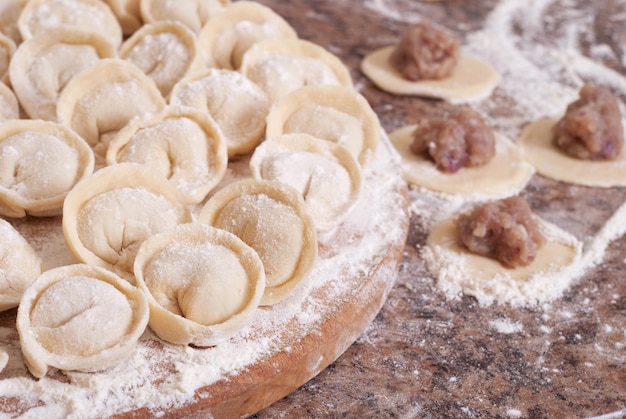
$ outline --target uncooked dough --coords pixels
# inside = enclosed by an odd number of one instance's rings
[[[459,61],[455,67],[451,76],[447,78],[438,80],[422,80],[414,82],[404,79],[398,71],[391,66],[388,59],[396,46],[389,46],[377,50],[365,56],[361,63],[361,71],[375,84],[381,89],[393,94],[422,96],[443,99],[453,104],[458,104],[478,101],[489,97],[501,78],[491,65],[478,58],[463,52],[460,53]]]
[[[522,189],[534,174],[534,168],[524,160],[521,149],[509,140],[496,133],[496,154],[486,165],[474,167],[464,167],[455,173],[445,173],[437,169],[433,162],[425,158],[412,153],[409,147],[413,140],[412,134],[415,129],[416,125],[408,125],[390,133],[389,138],[401,157],[402,168],[405,179],[412,184],[426,188],[433,191],[456,195],[463,195],[469,198],[475,197],[479,199],[490,198],[501,198],[514,195]]]
[[[537,121],[525,127],[519,140],[524,152],[525,159],[533,165],[538,173],[553,179],[574,184],[596,187],[607,187],[626,186],[626,148],[623,148],[616,160],[595,161],[578,159],[564,153],[553,144],[552,128],[557,122],[559,118],[546,118]]]
[[[423,254],[429,269],[437,280],[437,287],[451,298],[457,298],[461,293],[475,297],[481,305],[489,305],[496,301],[500,303],[509,303],[514,306],[521,305],[531,305],[559,298],[563,292],[581,271],[580,265],[582,245],[574,236],[537,217],[539,227],[547,242],[540,248],[534,261],[529,265],[513,269],[508,269],[494,259],[472,253],[459,242],[454,218],[441,222],[431,230]]]
[[[116,364],[134,351],[138,340],[147,326],[149,314],[147,298],[141,291],[111,272],[104,269],[82,264],[74,264],[51,269],[45,272],[26,290],[19,306],[16,323],[25,362],[33,376],[40,378],[46,374],[50,366],[64,370],[96,371],[105,369]]]
[[[213,346],[231,337],[251,320],[263,294],[265,286],[265,276],[262,263],[257,253],[234,234],[199,223],[191,223],[178,226],[164,233],[153,236],[142,243],[133,267],[138,285],[148,296],[151,313],[150,326],[162,339],[177,344],[192,344],[198,346]]]

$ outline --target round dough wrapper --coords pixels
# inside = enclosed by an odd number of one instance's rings
[[[524,151],[524,155],[527,161],[534,166],[537,172],[552,179],[573,184],[595,187],[607,187],[626,186],[626,149],[624,147],[616,160],[592,161],[575,158],[566,154],[553,144],[552,128],[559,120],[555,118],[546,118],[530,124],[524,128],[519,141]]]
[[[12,89],[5,84],[0,81],[0,122],[9,120],[14,119],[19,119],[19,104],[17,98],[14,93]]]
[[[340,59],[322,47],[309,41],[297,39],[273,39],[257,42],[250,47],[243,57],[240,71],[264,90],[273,104],[277,101],[298,88],[311,85],[339,85],[352,88],[353,83],[349,72]]]
[[[582,245],[576,238],[552,224],[537,217],[540,229],[547,241],[539,250],[534,261],[529,265],[513,269],[506,268],[496,260],[472,253],[459,242],[456,225],[456,218],[449,219],[434,227],[430,232],[423,255],[429,268],[437,280],[437,287],[446,293],[450,298],[456,298],[461,293],[475,297],[481,305],[489,305],[493,303],[508,303],[513,306],[524,305],[533,305],[558,298],[567,287],[572,279],[581,268],[580,264]]]
[[[153,236],[142,243],[135,262],[134,270],[138,285],[148,295],[150,307],[150,327],[161,338],[174,344],[190,344],[203,347],[215,345],[228,339],[249,323],[262,297],[265,285],[263,265],[257,253],[233,234],[198,222],[179,226],[167,232]]]
[[[182,24],[171,21],[164,21],[151,23],[144,25],[122,44],[119,52],[120,58],[130,62],[138,67],[155,82],[163,97],[168,97],[174,85],[186,75],[195,56],[197,51],[195,34]]]
[[[94,170],[94,156],[88,144],[74,132],[65,126],[54,122],[38,120],[11,120],[0,124],[0,214],[10,217],[23,217],[28,214],[34,216],[49,216],[61,214],[64,200],[67,194],[78,182],[92,174]]]
[[[17,23],[21,13],[28,0],[2,0],[0,3],[0,32],[12,39],[17,46],[21,43],[22,39]]]
[[[290,133],[304,133],[336,143],[345,147],[356,157],[362,166],[366,165],[372,160],[379,142],[381,131],[381,127],[378,117],[364,97],[350,88],[341,86],[317,86],[313,85],[298,88],[273,105],[267,117],[266,136],[269,138]]]
[[[258,253],[264,266],[266,285],[261,305],[271,305],[285,298],[307,279],[317,256],[317,236],[314,221],[307,212],[303,198],[297,190],[290,186],[277,181],[259,181],[252,178],[232,183],[220,190],[207,201],[200,214],[199,221],[235,234]]]
[[[265,134],[266,120],[270,105],[267,96],[264,91],[240,73],[232,70],[216,69],[210,69],[205,73],[189,78],[184,79],[175,86],[170,97],[170,104],[176,106],[188,106],[210,114],[217,123],[226,139],[227,148],[229,157],[245,154],[253,150]]]
[[[142,242],[153,235],[174,227],[179,224],[191,222],[192,218],[190,211],[184,203],[180,194],[166,179],[143,165],[135,163],[120,163],[101,169],[75,186],[66,198],[63,209],[63,231],[68,247],[81,262],[111,270],[127,278],[132,269],[136,253]]]
[[[255,179],[280,181],[297,189],[303,196],[307,210],[313,219],[318,231],[329,231],[338,226],[345,218],[359,197],[362,183],[362,172],[358,162],[349,150],[342,146],[305,134],[285,134],[265,141],[257,147],[250,161],[251,174]]]
[[[74,264],[51,269],[42,274],[25,292],[19,307],[16,322],[24,359],[32,375],[38,378],[44,377],[51,366],[62,370],[97,371],[111,367],[134,352],[138,340],[148,324],[149,310],[147,299],[143,292],[107,270],[82,264]]]
[[[12,86],[26,114],[32,119],[57,120],[57,101],[60,93],[72,78],[83,71],[93,66],[100,60],[104,58],[113,58],[117,56],[117,51],[105,38],[98,34],[80,31],[75,29],[55,28],[23,42],[16,51],[10,64],[9,73]]]
[[[118,48],[122,41],[122,32],[121,27],[116,17],[111,10],[104,2],[97,0],[29,0],[24,7],[18,19],[18,27],[23,40],[27,40],[54,28],[69,28],[99,34],[107,38],[114,48]]]
[[[499,75],[491,65],[478,58],[462,52],[451,76],[440,80],[422,80],[414,82],[403,78],[401,74],[389,64],[389,58],[396,46],[388,46],[375,51],[365,56],[361,63],[361,71],[379,88],[390,93],[398,95],[412,95],[443,99],[453,104],[458,104],[474,102],[484,99],[490,96],[500,79]]]
[[[200,52],[197,56],[192,66],[194,72],[201,72],[206,69],[215,67],[234,70],[239,69],[244,53],[255,43],[269,39],[297,38],[296,32],[282,17],[266,6],[250,1],[240,1],[228,5],[217,19],[211,19],[202,29],[199,35],[198,43]]]
[[[417,155],[411,152],[409,147],[413,140],[413,135],[416,125],[408,125],[390,133],[389,138],[401,157],[402,168],[405,179],[410,183],[436,192],[440,192],[452,195],[461,195],[467,198],[477,200],[502,198],[514,195],[523,189],[534,173],[533,167],[525,161],[521,148],[509,140],[496,133],[496,153],[488,163],[482,166],[470,167],[464,167],[454,173],[445,173],[436,168],[435,164],[428,159]]]
[[[181,8],[181,3],[168,0],[140,0],[140,9],[142,18],[145,23],[149,23],[158,21],[171,20],[179,22],[183,24],[191,30],[194,34],[198,34],[204,25],[213,17],[220,13],[229,2],[228,0],[185,0],[186,3]]]
[[[143,23],[140,10],[140,0],[103,0],[109,6],[116,17],[121,27],[123,34],[128,36],[132,34],[141,27]]]
[[[3,239],[0,243],[0,311],[4,311],[18,306],[24,292],[27,287],[38,278],[42,271],[42,260],[35,251],[19,232],[8,222],[0,218],[0,233]]]
[[[10,38],[4,34],[0,33],[0,82],[8,84],[10,83],[9,74],[9,69],[11,61],[16,49],[16,45],[14,41]]]
[[[166,107],[161,112],[147,114],[136,118],[118,133],[109,146],[107,153],[107,164],[111,165],[123,162],[132,162],[144,164],[167,178],[183,197],[185,203],[196,204],[204,200],[208,193],[219,183],[226,173],[228,159],[226,141],[220,129],[209,115],[192,108]]]
[[[94,151],[98,165],[105,157],[108,144],[117,133],[121,129],[133,118],[147,112],[156,112],[165,107],[166,103],[154,82],[136,66],[123,60],[114,58],[100,60],[97,64],[74,77],[67,85],[59,97],[57,104],[57,117],[60,122],[72,128],[87,141]]]

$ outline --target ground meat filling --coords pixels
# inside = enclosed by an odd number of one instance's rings
[[[530,207],[526,200],[520,197],[513,197],[502,200],[483,204],[475,208],[471,212],[460,215],[457,221],[458,236],[462,244],[468,248],[471,252],[496,259],[505,267],[512,268],[528,265],[534,260],[539,249],[546,240],[538,228],[537,221],[533,218]]]
[[[580,89],[580,98],[568,106],[565,114],[553,129],[553,139],[557,147],[570,156],[586,160],[607,160],[614,159],[620,154],[624,140],[624,131],[622,125],[620,112],[617,99],[608,90],[588,83]]]
[[[406,79],[412,81],[446,78],[450,76],[459,58],[459,42],[449,34],[434,27],[429,22],[420,22],[407,30],[394,50],[390,58],[390,64]]]
[[[495,153],[495,137],[492,129],[488,127],[478,113],[467,107],[453,110],[446,118],[426,118],[419,122],[413,134],[413,140],[410,149],[414,154],[431,159],[439,170],[448,173],[454,173],[466,166],[471,167],[484,165],[489,162]]]

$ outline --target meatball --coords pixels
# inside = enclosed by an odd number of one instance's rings
[[[406,80],[415,81],[426,79],[442,79],[450,76],[459,58],[459,42],[449,34],[432,26],[429,22],[423,21],[408,29],[404,34],[390,57],[390,63]]]
[[[486,125],[480,115],[468,107],[453,110],[446,119],[440,118],[427,118],[419,122],[413,134],[413,139],[410,149],[413,153],[433,160],[438,169],[447,173],[454,173],[464,166],[470,167],[483,165],[489,162],[495,153],[495,137],[492,129]]]
[[[457,229],[460,242],[472,252],[498,260],[504,267],[513,268],[530,264],[535,258],[539,248],[544,244],[545,239],[532,215],[530,207],[526,200],[521,197],[513,197],[502,200],[483,204],[478,206],[468,213],[460,215],[457,221]]]
[[[586,160],[606,160],[615,159],[620,153],[624,140],[624,135],[619,107],[617,100],[609,90],[588,83],[580,89],[580,98],[568,106],[565,114],[553,128],[553,140],[556,146],[565,153],[573,157]]]

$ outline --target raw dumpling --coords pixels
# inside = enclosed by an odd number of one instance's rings
[[[297,39],[287,39],[267,40],[255,43],[244,55],[240,71],[264,90],[267,94],[272,104],[298,88],[309,85],[339,85],[349,87],[353,87],[351,76],[341,60],[322,47],[306,40]]]
[[[266,136],[270,138],[286,133],[306,133],[339,144],[349,149],[362,165],[366,165],[373,157],[381,135],[381,129],[379,119],[365,98],[350,88],[339,86],[307,86],[298,89],[286,96],[272,107],[267,118]]]
[[[100,59],[117,57],[116,49],[100,34],[80,31],[74,29],[56,28],[23,42],[16,51],[10,65],[10,78],[14,91],[26,113],[31,119],[57,120],[56,104],[60,93],[71,79],[80,72],[95,65]]]
[[[122,128],[133,118],[144,113],[158,111],[165,107],[165,101],[153,81],[133,64],[120,59],[103,59],[71,80],[61,94],[57,103],[57,117],[60,122],[70,127],[85,139],[94,150],[98,162],[104,159],[108,144],[118,131]]]
[[[80,183],[67,195],[63,210],[63,230],[67,244],[74,255],[82,262],[115,271],[124,276],[132,271],[134,259],[141,242],[153,235],[183,223],[192,222],[191,214],[178,191],[163,177],[142,165],[134,163],[121,163],[116,165],[105,167]]]
[[[295,30],[280,16],[271,9],[258,3],[249,1],[240,1],[227,6],[217,19],[211,19],[202,29],[199,36],[199,53],[194,64],[194,71],[198,72],[214,67],[228,69],[239,69],[244,54],[254,43],[269,39],[298,38]]]
[[[12,39],[17,46],[22,40],[17,24],[19,16],[28,0],[2,0],[0,3],[0,32]]]
[[[13,91],[8,86],[1,82],[0,83],[0,122],[13,119],[19,119],[19,104],[17,99]]]
[[[360,165],[352,154],[345,147],[305,134],[287,134],[268,139],[257,147],[250,161],[251,174],[255,179],[276,180],[288,184],[298,190],[303,196],[307,210],[313,219],[318,231],[328,231],[339,225],[358,198],[361,189],[362,177]]]
[[[66,370],[97,371],[109,368],[128,356],[135,350],[137,342],[147,325],[149,316],[147,299],[143,292],[107,270],[82,264],[75,264],[51,269],[42,274],[26,291],[21,301],[16,322],[24,359],[32,375],[38,378],[44,377],[50,367]]]
[[[150,237],[142,244],[135,260],[134,271],[138,285],[148,295],[150,307],[150,327],[161,338],[174,344],[192,344],[198,346],[212,346],[231,337],[247,323],[258,306],[265,287],[265,279],[263,265],[257,253],[237,237],[229,232],[198,223],[191,223],[178,226],[170,231]]]
[[[122,43],[122,30],[115,16],[111,10],[104,2],[97,0],[29,0],[19,16],[18,27],[24,41],[55,28],[69,28],[99,34],[107,38],[110,43],[116,48]]]
[[[175,86],[171,94],[170,103],[176,106],[189,106],[210,114],[217,123],[225,136],[229,157],[247,153],[253,150],[265,133],[266,119],[269,109],[269,102],[265,93],[256,85],[240,73],[232,70],[212,69],[198,76],[184,80]]]
[[[235,234],[258,253],[264,265],[266,284],[265,292],[261,301],[261,305],[271,305],[286,297],[304,281],[313,267],[317,254],[317,236],[314,222],[306,211],[304,200],[295,188],[277,181],[260,181],[253,179],[248,179],[229,184],[212,196],[202,210],[199,217],[199,221]]]
[[[140,9],[140,0],[103,0],[109,6],[116,17],[120,25],[124,35],[131,35],[142,26],[142,21]]]
[[[12,39],[0,33],[0,82],[7,83],[9,82],[9,66],[16,49],[16,45]]]
[[[65,196],[80,180],[92,174],[94,169],[94,157],[92,151],[82,138],[66,127],[54,122],[36,120],[11,120],[0,124],[0,214],[11,217],[23,217],[27,214],[37,216],[48,216],[61,214]]]
[[[196,34],[198,34],[203,26],[213,17],[222,11],[225,5],[230,2],[227,0],[185,0],[185,4],[181,8],[181,3],[168,0],[140,0],[140,5],[141,15],[145,23],[149,23],[158,21],[171,20],[179,22],[183,24]]]
[[[200,203],[206,196],[221,180],[226,172],[228,159],[225,139],[217,125],[209,115],[191,108],[166,107],[163,111],[138,117],[121,130],[111,143],[107,152],[107,164],[111,165],[122,162],[133,162],[145,164],[168,179],[182,194],[186,203],[193,204]]]
[[[122,45],[119,52],[120,58],[130,62],[138,67],[155,82],[164,97],[168,96],[172,88],[187,72],[196,54],[196,38],[194,33],[180,23],[169,21],[157,22],[144,25],[127,40]]]
[[[25,290],[42,273],[42,260],[30,245],[18,231],[8,222],[0,218],[0,233],[3,239],[0,243],[0,311],[2,311],[17,307]]]

